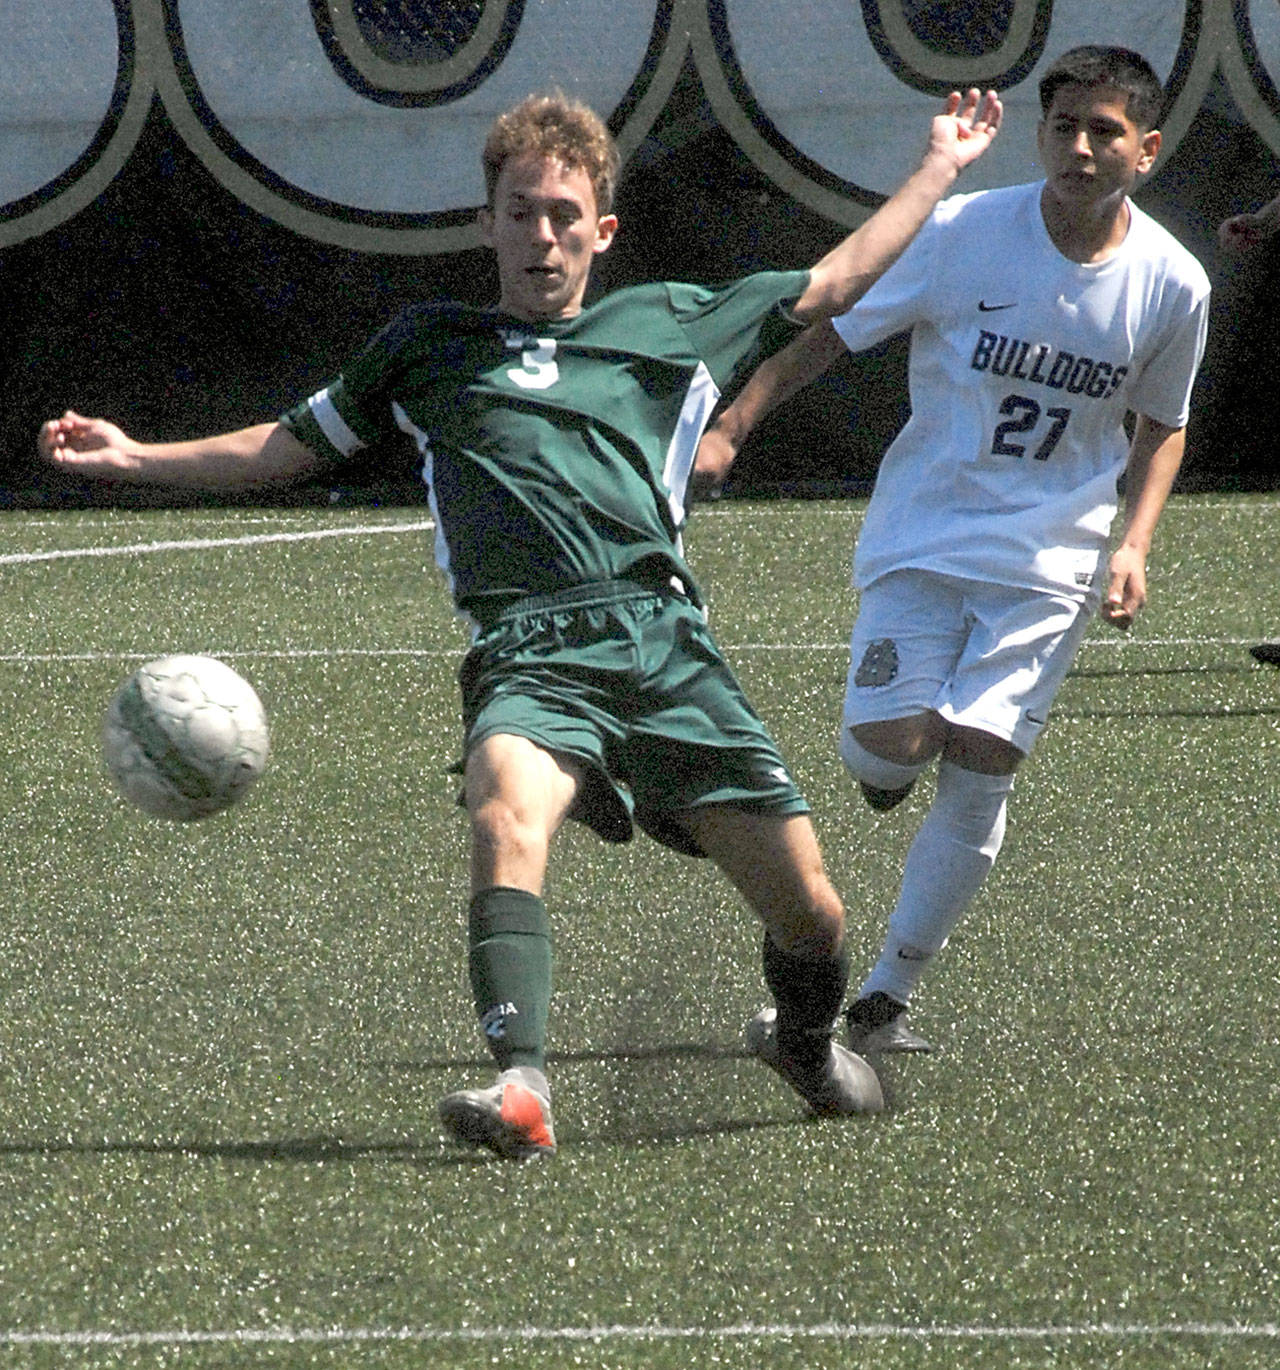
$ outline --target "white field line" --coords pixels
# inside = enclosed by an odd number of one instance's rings
[[[440,648],[354,647],[251,649],[229,649],[207,648],[208,654],[227,660],[285,660],[363,658],[380,659],[428,659],[461,657],[466,649],[465,644]],[[37,665],[82,662],[149,660],[155,651],[86,650],[80,652],[46,653],[13,652],[0,654],[0,665]],[[1081,651],[1101,650],[1134,650],[1144,647],[1200,647],[1243,648],[1252,644],[1254,638],[1170,638],[1134,640],[1118,639],[1083,642]],[[846,652],[849,644],[843,641],[822,643],[723,643],[723,649],[727,655],[754,653],[819,653]]]
[[[439,648],[357,647],[233,649],[207,648],[207,654],[226,660],[285,660],[365,658],[374,659],[431,659],[461,657],[466,651],[465,644]],[[44,665],[81,662],[87,663],[100,662],[145,661],[155,655],[155,651],[86,650],[78,652],[48,653],[0,652],[0,665]],[[1243,648],[1252,644],[1254,638],[1160,639],[1083,642],[1080,651],[1130,649],[1145,647],[1206,647]],[[847,643],[748,643],[723,643],[723,650],[728,655],[755,653],[827,653],[847,651]]]
[[[429,659],[435,658],[460,657],[465,653],[465,645],[455,647],[431,648],[321,648],[235,649],[202,648],[202,653],[226,660],[269,660],[372,658],[383,659],[406,658]],[[90,650],[79,652],[57,653],[0,653],[0,664],[27,665],[112,661],[149,660],[156,655],[155,651],[113,651]]]
[[[700,1341],[796,1339],[843,1341],[986,1341],[1009,1340],[1057,1342],[1088,1339],[1131,1341],[1172,1340],[1243,1341],[1280,1339],[1280,1325],[1224,1323],[1121,1324],[1104,1322],[1095,1324],[1026,1326],[853,1324],[825,1323],[812,1325],[751,1323],[717,1326],[608,1325],[549,1328],[532,1327],[492,1328],[248,1328],[204,1331],[183,1329],[147,1331],[21,1331],[0,1329],[0,1346],[111,1347],[174,1346],[209,1344],[237,1345],[391,1343],[480,1343]]]
[[[330,538],[418,532],[435,528],[434,520],[428,519],[404,523],[361,525],[339,528],[243,535],[234,537],[187,539],[103,546],[94,546],[0,554],[0,565],[16,565],[61,560],[190,551],[316,540]]]
[[[428,531],[436,527],[433,518],[397,523],[381,523],[326,529],[241,535],[233,537],[168,540],[105,546],[92,546],[0,554],[0,566],[38,563],[60,560],[196,551],[346,537],[373,536]],[[314,657],[366,656],[371,657],[435,657],[452,654],[462,649],[289,649],[216,653],[227,657],[288,659]],[[1225,638],[1175,638],[1139,639],[1119,638],[1084,642],[1082,650],[1140,647],[1244,646],[1253,639]],[[145,657],[146,653],[86,652],[61,654],[0,654],[0,663],[47,663]],[[726,652],[826,652],[847,650],[847,641],[831,643],[751,643],[725,644]]]

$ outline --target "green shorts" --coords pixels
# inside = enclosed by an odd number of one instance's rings
[[[586,773],[570,815],[613,843],[633,837],[633,819],[656,840],[687,854],[704,855],[681,820],[692,809],[716,804],[781,816],[808,812],[808,805],[792,781],[777,748],[712,639],[699,608],[682,596],[625,582],[608,582],[520,601],[484,629],[465,658],[460,673],[466,753],[490,735],[512,733],[583,764]]]

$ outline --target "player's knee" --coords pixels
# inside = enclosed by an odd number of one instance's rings
[[[851,728],[844,727],[841,734],[839,753],[846,768],[861,786],[868,803],[874,808],[882,810],[893,808],[905,798],[929,763],[925,761],[909,764],[903,764],[880,756],[866,748],[855,736]]]
[[[547,834],[540,825],[531,822],[501,798],[493,797],[468,806],[473,842],[477,848],[502,864],[544,860],[548,842]]]
[[[810,886],[802,900],[784,917],[768,920],[770,933],[781,948],[796,958],[815,960],[833,957],[843,945],[845,920],[843,904],[834,889],[826,881]]]

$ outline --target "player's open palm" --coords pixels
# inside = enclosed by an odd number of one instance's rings
[[[57,465],[75,469],[87,474],[116,472],[133,469],[138,463],[133,451],[134,445],[121,428],[107,420],[84,417],[68,409],[60,418],[45,423],[39,432],[38,445],[41,455]]]
[[[995,91],[982,92],[971,87],[966,93],[952,92],[948,97],[944,112],[933,119],[930,134],[930,148],[951,158],[958,170],[967,167],[985,152],[999,131],[1003,112],[1002,104]]]

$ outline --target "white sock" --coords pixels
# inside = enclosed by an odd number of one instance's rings
[[[960,917],[975,896],[993,864],[1003,840],[1008,797],[1013,785],[1014,775],[985,775],[944,761],[939,764],[936,795],[907,856],[898,903],[889,920],[888,934],[880,959],[861,988],[861,996],[880,991],[906,1005],[930,961],[942,950]]]

